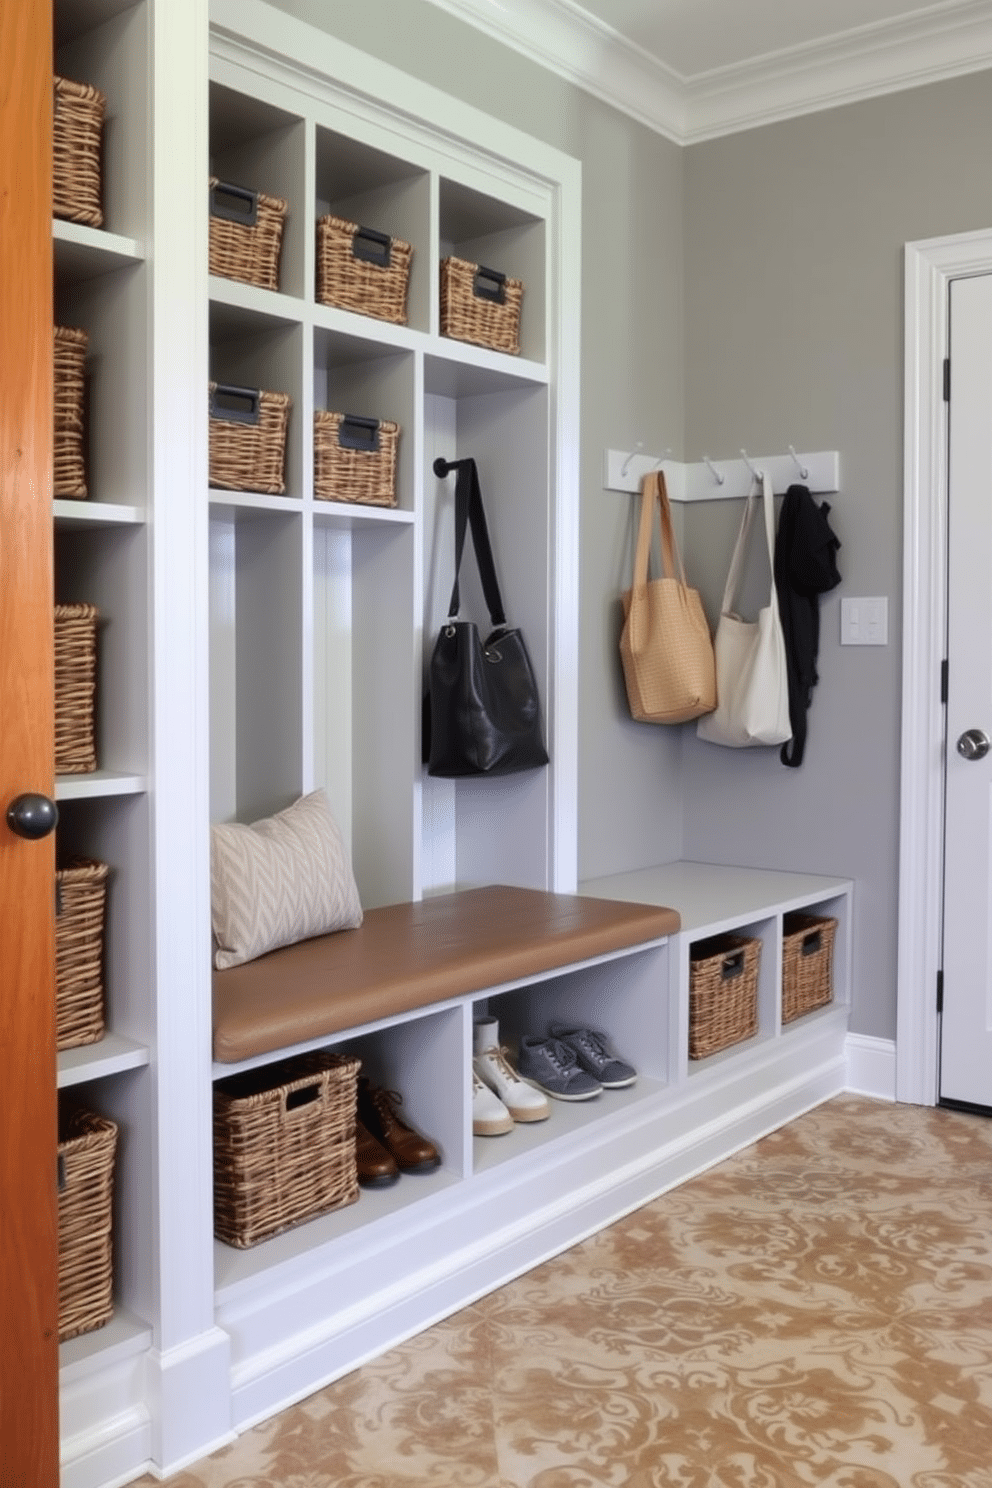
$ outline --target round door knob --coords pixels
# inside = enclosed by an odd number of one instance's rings
[[[9,803],[6,815],[7,824],[12,832],[25,839],[36,840],[44,838],[54,830],[58,821],[58,810],[55,802],[43,794],[30,792],[19,795]]]
[[[958,753],[965,759],[971,761],[982,759],[990,750],[990,741],[988,735],[977,727],[965,731],[959,738],[956,745]]]

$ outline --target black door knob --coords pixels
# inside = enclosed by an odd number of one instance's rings
[[[19,795],[9,804],[6,815],[7,824],[12,832],[25,839],[36,840],[44,838],[54,830],[58,821],[58,810],[55,802],[43,794],[30,792]]]

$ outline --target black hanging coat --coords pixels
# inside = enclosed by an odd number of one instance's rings
[[[807,735],[807,713],[818,678],[816,667],[819,641],[819,595],[837,586],[841,577],[836,564],[836,553],[841,545],[828,524],[829,504],[817,505],[806,486],[792,484],[786,493],[780,515],[774,551],[774,573],[780,614],[785,641],[792,739],[781,746],[780,757],[783,764],[796,768],[802,763]]]

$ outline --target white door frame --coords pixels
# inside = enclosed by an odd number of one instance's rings
[[[936,1004],[937,975],[941,961],[944,811],[943,797],[945,712],[941,699],[941,665],[946,655],[947,414],[943,386],[943,360],[947,353],[949,284],[953,278],[992,272],[992,229],[906,244],[905,255],[905,324],[902,715],[896,1099],[931,1106],[938,1098],[938,1018]]]

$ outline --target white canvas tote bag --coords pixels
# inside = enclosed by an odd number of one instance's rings
[[[765,531],[771,575],[769,604],[761,609],[755,622],[744,621],[735,611],[756,501],[756,481],[750,490],[729,571],[714,642],[717,683],[717,708],[697,722],[698,738],[733,748],[780,744],[791,738],[786,655],[773,570],[774,540],[774,513],[771,481],[765,473],[761,481]]]

